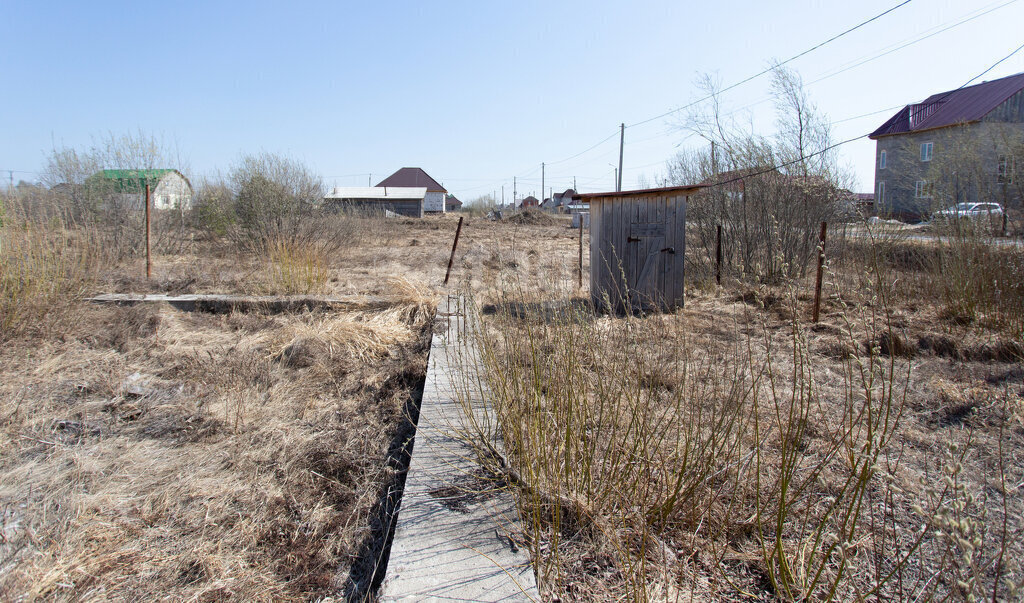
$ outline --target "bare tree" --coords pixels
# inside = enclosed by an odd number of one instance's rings
[[[142,170],[158,168],[172,168],[187,173],[188,166],[174,147],[151,135],[140,131],[121,135],[109,134],[104,138],[96,140],[90,148],[84,150],[67,147],[54,148],[47,160],[41,180],[50,190],[50,211],[68,222],[92,227],[103,237],[105,249],[119,259],[141,253],[144,241],[144,215],[141,191],[123,191],[117,182],[101,177],[100,172],[105,169]],[[158,214],[153,231],[156,248],[172,249],[180,247],[184,238],[185,221],[184,208],[175,216]]]
[[[691,113],[683,127],[704,139],[709,145],[702,149],[680,153],[667,164],[668,180],[674,184],[707,183],[689,213],[698,238],[695,247],[703,252],[697,255],[691,273],[707,275],[714,253],[718,226],[723,228],[726,264],[737,269],[741,277],[762,281],[773,281],[805,275],[815,251],[819,223],[837,218],[844,177],[829,149],[831,137],[828,121],[808,99],[798,75],[780,66],[773,73],[772,89],[777,115],[777,132],[771,137],[757,134],[722,111],[715,82],[706,75],[697,84],[710,98],[710,102]]]

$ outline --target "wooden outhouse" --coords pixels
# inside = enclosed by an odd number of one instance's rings
[[[684,271],[686,208],[688,198],[702,187],[698,185],[579,195],[575,197],[590,204],[590,242],[591,298],[597,306],[618,312],[663,309],[683,306],[684,297]]]

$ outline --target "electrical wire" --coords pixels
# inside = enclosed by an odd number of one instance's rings
[[[816,50],[910,3],[913,0],[905,0],[898,4],[822,42],[787,59],[731,85],[720,90],[715,94],[720,94],[733,89],[771,72],[778,67],[787,64]],[[632,127],[644,124],[684,110],[714,97],[713,93],[679,108],[673,109],[650,118],[631,124],[626,127]]]
[[[871,134],[867,133],[850,138],[844,140],[827,146],[820,150],[806,155],[802,155],[796,159],[780,164],[749,174],[732,178],[721,182],[717,182],[709,186],[710,188],[727,185],[744,179],[780,170],[782,168],[799,163],[805,160],[825,153],[836,148],[863,138]],[[1014,50],[994,63],[983,71],[970,79],[959,87],[944,94],[944,98],[966,87],[972,82],[983,76],[997,66],[1024,49],[1024,43]]]

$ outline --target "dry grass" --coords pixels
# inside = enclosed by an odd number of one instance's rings
[[[1014,596],[1006,578],[1020,575],[1024,529],[1024,374],[1012,306],[981,305],[971,321],[948,312],[932,258],[897,234],[874,243],[831,240],[822,324],[808,326],[810,282],[771,287],[692,285],[684,311],[641,317],[595,317],[580,306],[575,273],[577,234],[563,219],[541,224],[469,219],[464,225],[452,278],[487,310],[484,319],[508,458],[520,485],[527,536],[546,597],[567,600],[653,600],[829,597],[918,599]],[[222,316],[70,306],[80,318],[57,329],[20,331],[0,354],[0,514],[0,599],[31,593],[43,598],[306,599],[345,591],[346,570],[372,534],[370,515],[390,471],[384,456],[424,360],[424,327],[445,272],[456,216],[417,220],[377,220],[375,234],[324,258],[323,294],[389,295],[402,301],[387,311],[332,314]],[[185,253],[156,256],[154,280],[146,282],[139,260],[97,273],[97,288],[108,291],[274,292],[279,286],[265,257],[235,254],[226,246],[202,239]],[[900,418],[881,428],[860,411],[870,406]]]
[[[371,534],[369,515],[391,470],[385,463],[390,441],[425,365],[423,330],[428,314],[411,305],[376,313],[281,315],[205,315],[147,308],[80,308],[83,326],[64,341],[41,340],[31,346],[8,345],[0,355],[0,485],[4,537],[0,542],[0,598],[93,599],[305,600],[344,590],[349,565]],[[304,341],[302,360],[284,350]]]
[[[91,233],[87,231],[72,232],[61,227],[49,227],[9,218],[0,231],[0,342],[29,332],[44,333],[62,328],[78,299],[90,286],[101,258],[101,252]]]
[[[508,250],[492,255],[492,290],[504,292],[498,304],[487,306],[481,342],[510,478],[520,486],[520,508],[545,597],[555,600],[666,600],[756,598],[811,599],[1016,597],[1024,576],[1017,560],[1024,554],[1021,485],[1024,474],[1024,375],[1019,337],[1007,321],[961,321],[945,312],[942,296],[929,297],[921,282],[939,274],[914,251],[903,265],[891,259],[905,253],[905,239],[860,245],[830,267],[822,324],[806,324],[812,284],[718,290],[698,282],[682,312],[644,317],[594,316],[585,304],[569,302],[577,294],[565,276],[537,287]]]
[[[322,293],[328,280],[328,260],[326,251],[316,241],[295,241],[279,238],[266,243],[266,259],[271,269],[271,290],[285,294],[305,294]]]

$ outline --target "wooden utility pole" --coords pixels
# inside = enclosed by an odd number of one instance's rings
[[[616,191],[622,191],[622,186],[623,150],[624,148],[624,130],[625,126],[623,122],[620,127],[620,148],[619,161],[616,179]]]
[[[517,181],[515,176],[514,175],[513,184],[513,200],[512,204],[514,209],[516,204],[517,192]]]
[[[813,311],[812,316],[812,322],[817,323],[819,319],[822,283],[823,277],[823,268],[825,257],[825,246],[827,230],[827,223],[823,221],[821,225],[819,240],[819,253],[816,280]]]
[[[542,161],[542,178],[541,197],[540,201],[542,204],[543,200],[545,187],[545,165]]]
[[[464,217],[460,215],[459,219],[451,253],[444,281],[444,285],[448,284],[459,239]]]
[[[151,278],[151,221],[150,198],[150,184],[145,184],[145,234],[146,256],[146,276],[147,280]]]

